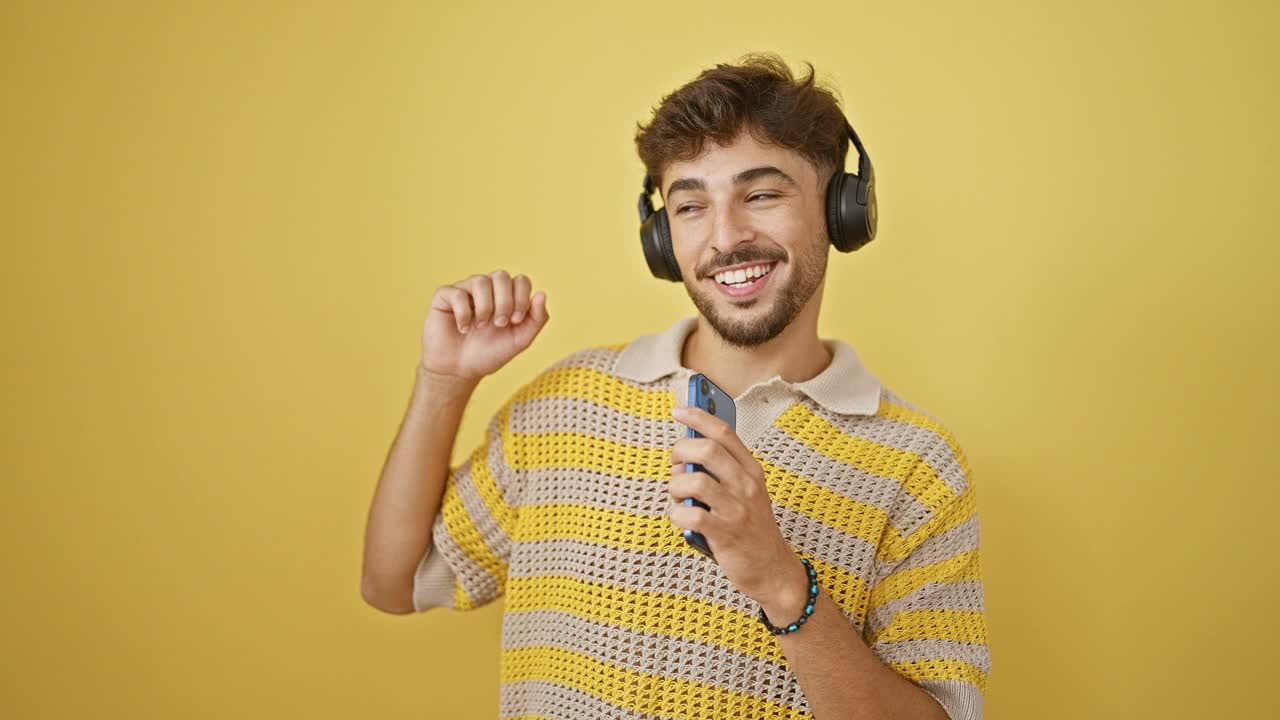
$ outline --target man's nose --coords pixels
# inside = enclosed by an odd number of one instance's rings
[[[745,209],[734,203],[727,203],[720,206],[715,214],[712,235],[712,245],[717,254],[724,254],[732,252],[738,244],[753,240],[755,236],[755,232]]]

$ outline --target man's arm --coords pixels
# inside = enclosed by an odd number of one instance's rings
[[[817,720],[854,720],[862,718],[891,718],[927,720],[948,720],[948,714],[934,697],[887,665],[870,649],[819,583],[818,597],[812,614],[800,631],[777,636],[783,652],[791,666]],[[787,580],[780,586],[788,588],[785,599],[767,599],[760,605],[773,623],[790,622],[800,616],[806,602],[808,582],[803,565],[796,559],[787,572],[779,572],[779,578]]]
[[[980,719],[990,660],[982,602],[978,520],[975,487],[962,454],[956,466],[965,472],[964,490],[908,536],[884,549],[885,568],[870,593],[866,642],[818,584],[820,595],[813,613],[799,633],[779,635],[779,642],[819,720],[855,720],[859,718]],[[775,571],[779,584],[759,601],[772,622],[790,622],[804,610],[807,592],[803,566],[791,558]]]
[[[362,596],[367,603],[388,613],[404,614],[413,613],[413,576],[418,563],[430,548],[432,522],[439,509],[449,469],[450,457],[464,410],[478,382],[460,378],[435,376],[419,364],[410,402],[394,443],[390,449],[369,510],[365,536],[361,588]]]
[[[432,528],[443,499],[450,472],[450,458],[462,414],[480,379],[497,371],[532,342],[549,318],[544,291],[531,296],[531,280],[522,273],[512,277],[506,270],[496,270],[486,275],[475,275],[453,284],[441,286],[434,292],[422,334],[422,359],[418,365],[413,393],[406,414],[384,464],[367,518],[360,592],[367,603],[388,613],[403,614],[414,612],[413,597],[415,569],[431,547]]]

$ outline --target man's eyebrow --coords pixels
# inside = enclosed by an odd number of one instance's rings
[[[778,168],[773,166],[761,166],[742,171],[733,177],[733,181],[735,185],[743,184],[762,177],[776,177],[779,181],[798,188],[798,183],[789,175]],[[676,180],[671,184],[666,193],[667,198],[679,191],[706,191],[706,186],[703,180],[699,178],[681,178]]]

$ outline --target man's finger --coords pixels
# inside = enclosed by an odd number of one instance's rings
[[[695,428],[706,437],[715,441],[725,449],[743,467],[749,467],[756,462],[750,451],[742,442],[733,427],[723,420],[700,408],[691,408],[690,416],[695,417],[699,427]]]
[[[512,308],[511,324],[518,324],[529,314],[531,283],[530,279],[521,273],[513,277]]]

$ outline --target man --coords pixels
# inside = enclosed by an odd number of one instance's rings
[[[388,612],[405,613],[445,606],[464,611],[504,597],[501,715],[567,718],[980,718],[990,664],[979,565],[976,497],[964,453],[943,424],[883,386],[845,342],[816,335],[829,249],[825,192],[847,151],[844,118],[830,92],[792,74],[779,57],[762,55],[712,69],[666,98],[636,140],[639,152],[665,203],[673,255],[698,314],[628,343],[587,348],[559,360],[516,392],[491,418],[482,444],[457,468],[447,466],[461,414],[476,384],[527,347],[549,319],[544,291],[533,294],[530,278],[499,270],[438,288],[431,302],[412,401],[384,469],[369,513],[362,592],[367,602]],[[685,408],[689,376],[702,371],[735,400],[737,431],[704,411]],[[703,533],[715,557],[705,557],[683,540],[682,529]],[[685,462],[702,464],[708,472],[684,473]],[[682,504],[692,496],[711,509]]]

